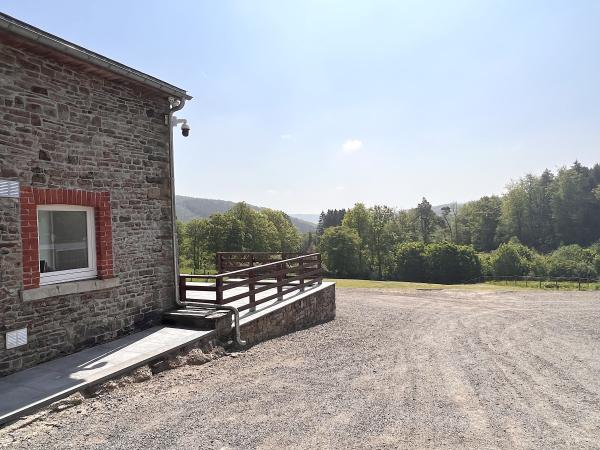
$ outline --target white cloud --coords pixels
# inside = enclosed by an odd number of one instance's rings
[[[335,187],[336,192],[337,191],[341,191],[345,190],[345,186],[343,185],[339,185]]]
[[[361,140],[355,139],[349,139],[343,144],[342,148],[343,152],[349,154],[354,153],[361,149],[363,147],[363,143]]]
[[[268,189],[267,192],[269,195],[275,195],[279,194],[279,191],[275,189]]]
[[[280,135],[280,139],[283,140],[290,140],[292,138],[292,134],[288,133]]]

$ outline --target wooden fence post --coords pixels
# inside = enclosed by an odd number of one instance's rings
[[[255,311],[256,309],[255,303],[256,301],[256,297],[254,292],[256,284],[255,283],[255,274],[256,274],[254,270],[250,270],[248,274],[249,274],[249,297],[250,311]],[[252,268],[253,266],[253,257],[252,257],[250,262],[251,266]]]
[[[323,280],[322,272],[322,268],[321,253],[318,253],[317,256],[317,266],[319,270],[318,277],[318,279],[317,280],[319,285],[321,285]]]
[[[224,303],[223,294],[223,278],[221,277],[217,277],[215,278],[216,296],[216,303],[218,304],[222,304]]]
[[[301,258],[298,264],[298,271],[300,278],[299,282],[300,286],[300,291],[304,291],[305,289],[304,267],[304,260],[302,259]]]
[[[276,279],[277,286],[278,300],[283,300],[283,287],[282,285],[287,274],[287,263],[282,263],[277,266],[278,268],[277,270],[278,272]],[[286,269],[286,273],[279,273],[280,272],[285,269]]]
[[[179,275],[179,295],[180,301],[186,301],[187,297],[186,286],[186,278],[183,276]]]

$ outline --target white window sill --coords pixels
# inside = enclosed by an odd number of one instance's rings
[[[47,285],[32,289],[22,290],[22,299],[25,301],[31,301],[40,300],[53,297],[66,295],[82,293],[99,290],[113,288],[119,286],[119,278],[115,277],[114,278],[104,279],[102,280],[96,279],[75,281],[56,284]]]

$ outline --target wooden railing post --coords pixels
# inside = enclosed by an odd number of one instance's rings
[[[216,294],[216,303],[218,304],[222,304],[224,303],[223,294],[223,278],[218,276],[215,280]]]
[[[283,264],[278,265],[278,272],[285,271],[284,273],[278,273],[277,278],[276,276],[278,300],[283,300],[283,284],[287,275],[287,263],[281,263]]]
[[[185,301],[187,300],[186,281],[186,277],[179,275],[179,295],[180,301]]]
[[[300,259],[298,263],[298,275],[300,276],[299,283],[300,287],[300,291],[304,291],[305,289],[304,267],[304,259]]]
[[[318,253],[317,256],[317,266],[319,270],[318,274],[318,278],[317,280],[319,285],[321,285],[323,280],[322,273],[322,268],[321,253]]]
[[[256,307],[255,303],[256,301],[256,297],[254,292],[256,284],[255,283],[255,272],[256,271],[253,270],[249,271],[249,295],[250,311],[255,311]],[[251,261],[251,268],[253,263],[253,262],[253,258]]]

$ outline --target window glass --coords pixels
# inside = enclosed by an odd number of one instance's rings
[[[40,257],[40,273],[44,273],[89,267],[88,255],[87,216],[86,211],[72,211],[38,210],[39,251]]]

